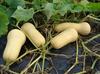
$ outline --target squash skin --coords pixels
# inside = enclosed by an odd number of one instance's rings
[[[59,49],[66,45],[75,41],[78,39],[78,34],[76,30],[71,28],[67,29],[60,33],[58,35],[51,39],[51,44],[55,49]]]
[[[37,30],[33,24],[29,23],[24,23],[26,24],[23,24],[21,28],[22,30],[28,38],[32,43],[34,46],[34,44],[38,47],[43,46],[45,43],[45,39],[41,33]]]
[[[91,32],[91,28],[89,24],[87,22],[77,23],[73,23],[69,22],[69,24],[67,21],[66,23],[62,23],[55,26],[55,31],[59,32],[63,31],[68,28],[73,28],[77,30],[81,35],[87,35]]]
[[[5,49],[4,48],[3,58],[5,61],[5,62],[9,63],[16,60],[20,52],[21,48],[25,42],[26,41],[26,37],[24,33],[20,30],[16,29],[11,30],[8,34],[7,39],[7,43]]]

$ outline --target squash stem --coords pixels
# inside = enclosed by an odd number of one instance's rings
[[[45,47],[43,47],[42,54],[42,59],[43,57],[42,64],[42,74],[43,74],[44,70],[44,67],[46,55],[46,51]]]
[[[41,55],[37,58],[29,65],[23,70],[22,70],[20,74],[23,74],[33,65],[41,58]]]
[[[78,63],[78,53],[79,47],[78,49],[79,45],[78,47],[78,41],[76,41],[76,54],[75,63],[63,74],[68,74]]]

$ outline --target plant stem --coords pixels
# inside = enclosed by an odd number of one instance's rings
[[[85,70],[86,62],[85,64],[86,58],[86,53],[84,49],[84,54],[83,65],[83,73]]]
[[[41,55],[37,58],[29,65],[23,70],[22,70],[20,74],[23,74],[34,64],[41,58]]]
[[[18,24],[19,24],[20,21],[17,21],[16,26],[18,29],[21,29]]]
[[[43,74],[44,70],[45,59],[46,57],[45,58],[46,52],[45,46],[44,48],[43,46],[42,55],[43,60],[42,63],[42,74]]]
[[[87,72],[85,71],[81,71],[83,72],[74,73],[77,74],[83,74]]]
[[[89,49],[85,46],[84,42],[80,43],[82,44],[83,48],[84,49],[95,56],[98,56],[96,57],[100,58],[100,55],[98,54],[97,54]]]
[[[3,69],[2,70],[10,72],[12,74],[20,74],[18,73],[13,71],[8,68],[4,65],[0,65]]]
[[[68,74],[78,63],[78,41],[76,41],[76,54],[75,63],[63,74]]]
[[[37,66],[37,61],[36,64],[35,64],[33,69],[32,74],[34,73]]]
[[[35,49],[33,50],[27,51],[14,61],[9,64],[8,66],[12,65],[14,63],[28,54],[38,50],[39,49]]]
[[[98,58],[96,58],[93,63],[91,67],[91,69],[94,69],[95,65],[98,60]]]
[[[83,43],[85,43],[86,44],[99,37],[100,37],[100,34],[96,34],[98,35],[94,36]]]

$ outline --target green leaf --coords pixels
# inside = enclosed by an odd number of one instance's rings
[[[71,11],[73,13],[77,12],[81,12],[85,9],[84,8],[83,6],[79,4],[75,4],[74,6],[73,4],[73,7]]]
[[[8,25],[9,23],[8,16],[4,13],[0,11],[0,36],[4,34],[8,31]]]
[[[58,12],[59,12],[61,16],[64,16],[67,12],[67,11],[71,10],[72,5],[70,4],[62,4],[61,7],[60,7]]]
[[[72,3],[74,1],[72,0],[53,0],[53,3],[65,3],[63,4],[68,3]]]
[[[45,6],[44,11],[45,15],[46,13],[47,19],[51,19],[49,18],[57,12],[55,11],[53,3],[47,3]]]
[[[27,9],[21,8],[23,7],[18,6],[16,11],[13,13],[12,17],[13,17],[18,21],[27,21],[33,17],[34,9],[33,8]]]
[[[62,0],[53,0],[53,3],[58,3]]]
[[[85,10],[83,11],[95,12],[100,12],[100,3],[88,3],[86,6]]]
[[[84,6],[89,3],[88,0],[81,0],[80,3],[80,4]]]
[[[54,6],[54,7],[57,11],[57,13],[58,13],[62,16],[63,16],[68,12],[66,11],[70,11],[72,7],[72,1],[70,0],[53,0]]]
[[[35,10],[39,10],[42,9],[47,2],[47,0],[34,0],[32,1],[33,7]]]
[[[5,0],[5,1],[11,8],[15,8],[16,10],[17,6],[21,6],[24,7],[25,5],[25,1],[23,0]]]
[[[8,12],[7,11],[5,6],[0,5],[0,11],[4,13]]]
[[[0,11],[8,15],[9,19],[10,18],[13,11],[11,9],[4,7],[6,6],[0,5]]]
[[[56,14],[52,16],[51,19],[56,22],[57,21],[59,21],[61,16],[57,14]]]

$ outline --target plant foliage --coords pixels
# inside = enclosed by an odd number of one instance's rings
[[[18,21],[24,21],[26,22],[33,17],[35,13],[39,12],[39,11],[44,13],[46,15],[47,19],[47,20],[61,18],[59,17],[63,16],[69,12],[72,13],[90,12],[99,12],[100,8],[100,3],[92,3],[86,0],[76,1],[78,0],[74,1],[76,0],[7,0],[3,1],[0,5],[0,36],[6,33],[7,31],[7,29],[9,22],[13,21],[9,19],[14,18]]]

